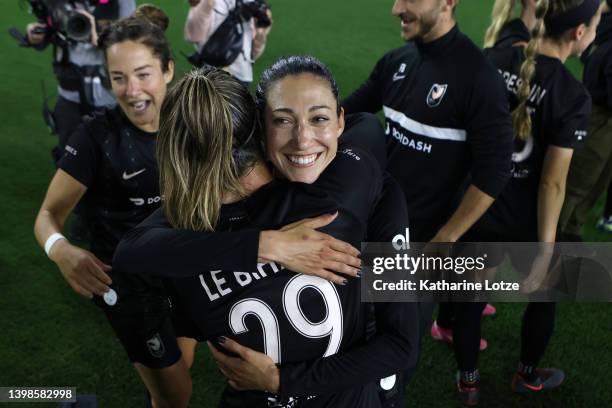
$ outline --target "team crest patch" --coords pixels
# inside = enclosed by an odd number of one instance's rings
[[[164,355],[165,351],[165,347],[163,342],[158,332],[154,336],[147,340],[146,344],[150,353],[153,357],[160,358]]]
[[[449,85],[445,84],[433,84],[428,94],[427,99],[427,105],[430,107],[437,107],[441,102]]]

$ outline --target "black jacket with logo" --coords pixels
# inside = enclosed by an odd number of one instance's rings
[[[501,192],[509,176],[512,147],[512,129],[507,100],[500,76],[475,45],[455,26],[449,33],[431,43],[409,42],[404,46],[388,53],[378,62],[367,81],[342,103],[347,113],[363,111],[376,112],[382,109],[386,120],[388,171],[398,180],[405,194],[411,221],[411,234],[417,241],[429,240],[454,212],[463,193],[467,176],[471,175],[471,183],[490,196],[495,197]]]

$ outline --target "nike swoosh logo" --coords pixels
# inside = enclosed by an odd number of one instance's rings
[[[539,391],[543,389],[543,384],[540,384],[536,386],[525,383],[523,385],[529,389],[535,391]]]
[[[123,180],[128,180],[146,171],[146,168],[141,169],[141,170],[128,174],[124,171],[122,176]]]
[[[393,81],[397,81],[405,78],[407,76],[405,75],[398,75],[398,73],[395,73],[393,76]]]

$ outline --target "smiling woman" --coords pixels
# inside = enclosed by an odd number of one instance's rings
[[[159,206],[160,201],[158,168],[155,153],[160,108],[166,94],[167,85],[173,78],[174,67],[169,44],[162,30],[146,17],[129,17],[113,24],[100,35],[99,44],[104,52],[114,95],[119,103],[119,107],[99,112],[84,122],[70,138],[37,216],[34,229],[37,240],[57,266],[65,279],[77,294],[93,299],[95,304],[102,308],[118,337],[124,341],[133,342],[140,341],[151,329],[160,330],[160,320],[140,319],[141,326],[126,325],[126,315],[141,314],[151,310],[166,311],[167,305],[154,294],[146,299],[132,299],[114,286],[123,279],[110,265],[115,248],[123,234],[140,222]],[[91,218],[91,252],[73,245],[61,234],[66,218],[81,199],[87,202]],[[188,378],[175,385],[176,389],[187,395],[192,384]],[[166,350],[169,355],[181,355],[176,346]],[[175,406],[185,405],[180,401],[174,401]]]
[[[338,138],[344,130],[344,114],[338,103],[338,90],[330,74],[321,76],[306,72],[296,75],[283,76],[282,67],[273,68],[266,72],[277,74],[273,77],[263,77],[258,91],[266,96],[264,119],[266,131],[266,145],[269,159],[281,175],[292,181],[311,183],[315,181],[321,173],[335,157],[338,145]]]
[[[145,45],[141,42],[129,40],[120,42],[110,36],[105,40],[112,44],[107,49],[106,56],[113,92],[123,112],[134,125],[145,131],[154,132],[158,130],[159,124],[159,111],[166,92],[166,85],[172,80],[174,64],[170,58],[169,49],[161,49],[159,44]]]

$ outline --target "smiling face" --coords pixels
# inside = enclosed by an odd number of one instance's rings
[[[392,9],[393,15],[399,17],[401,21],[402,36],[405,41],[409,41],[417,39],[426,42],[433,40],[438,36],[437,30],[444,4],[442,0],[396,0]]]
[[[129,41],[124,41],[107,48],[107,65],[113,92],[121,108],[131,122],[137,127],[148,132],[156,132],[159,128],[159,112],[166,93],[168,83],[173,79],[173,61],[169,61],[167,72],[162,72],[161,61],[153,55],[149,47],[139,42]]]
[[[337,151],[338,138],[344,130],[344,116],[342,111],[339,116],[337,112],[338,102],[331,89],[328,81],[312,74],[305,73],[297,75],[289,75],[271,84],[266,94],[265,120],[266,144],[268,157],[279,172],[287,179],[298,182],[313,183],[334,158]]]

